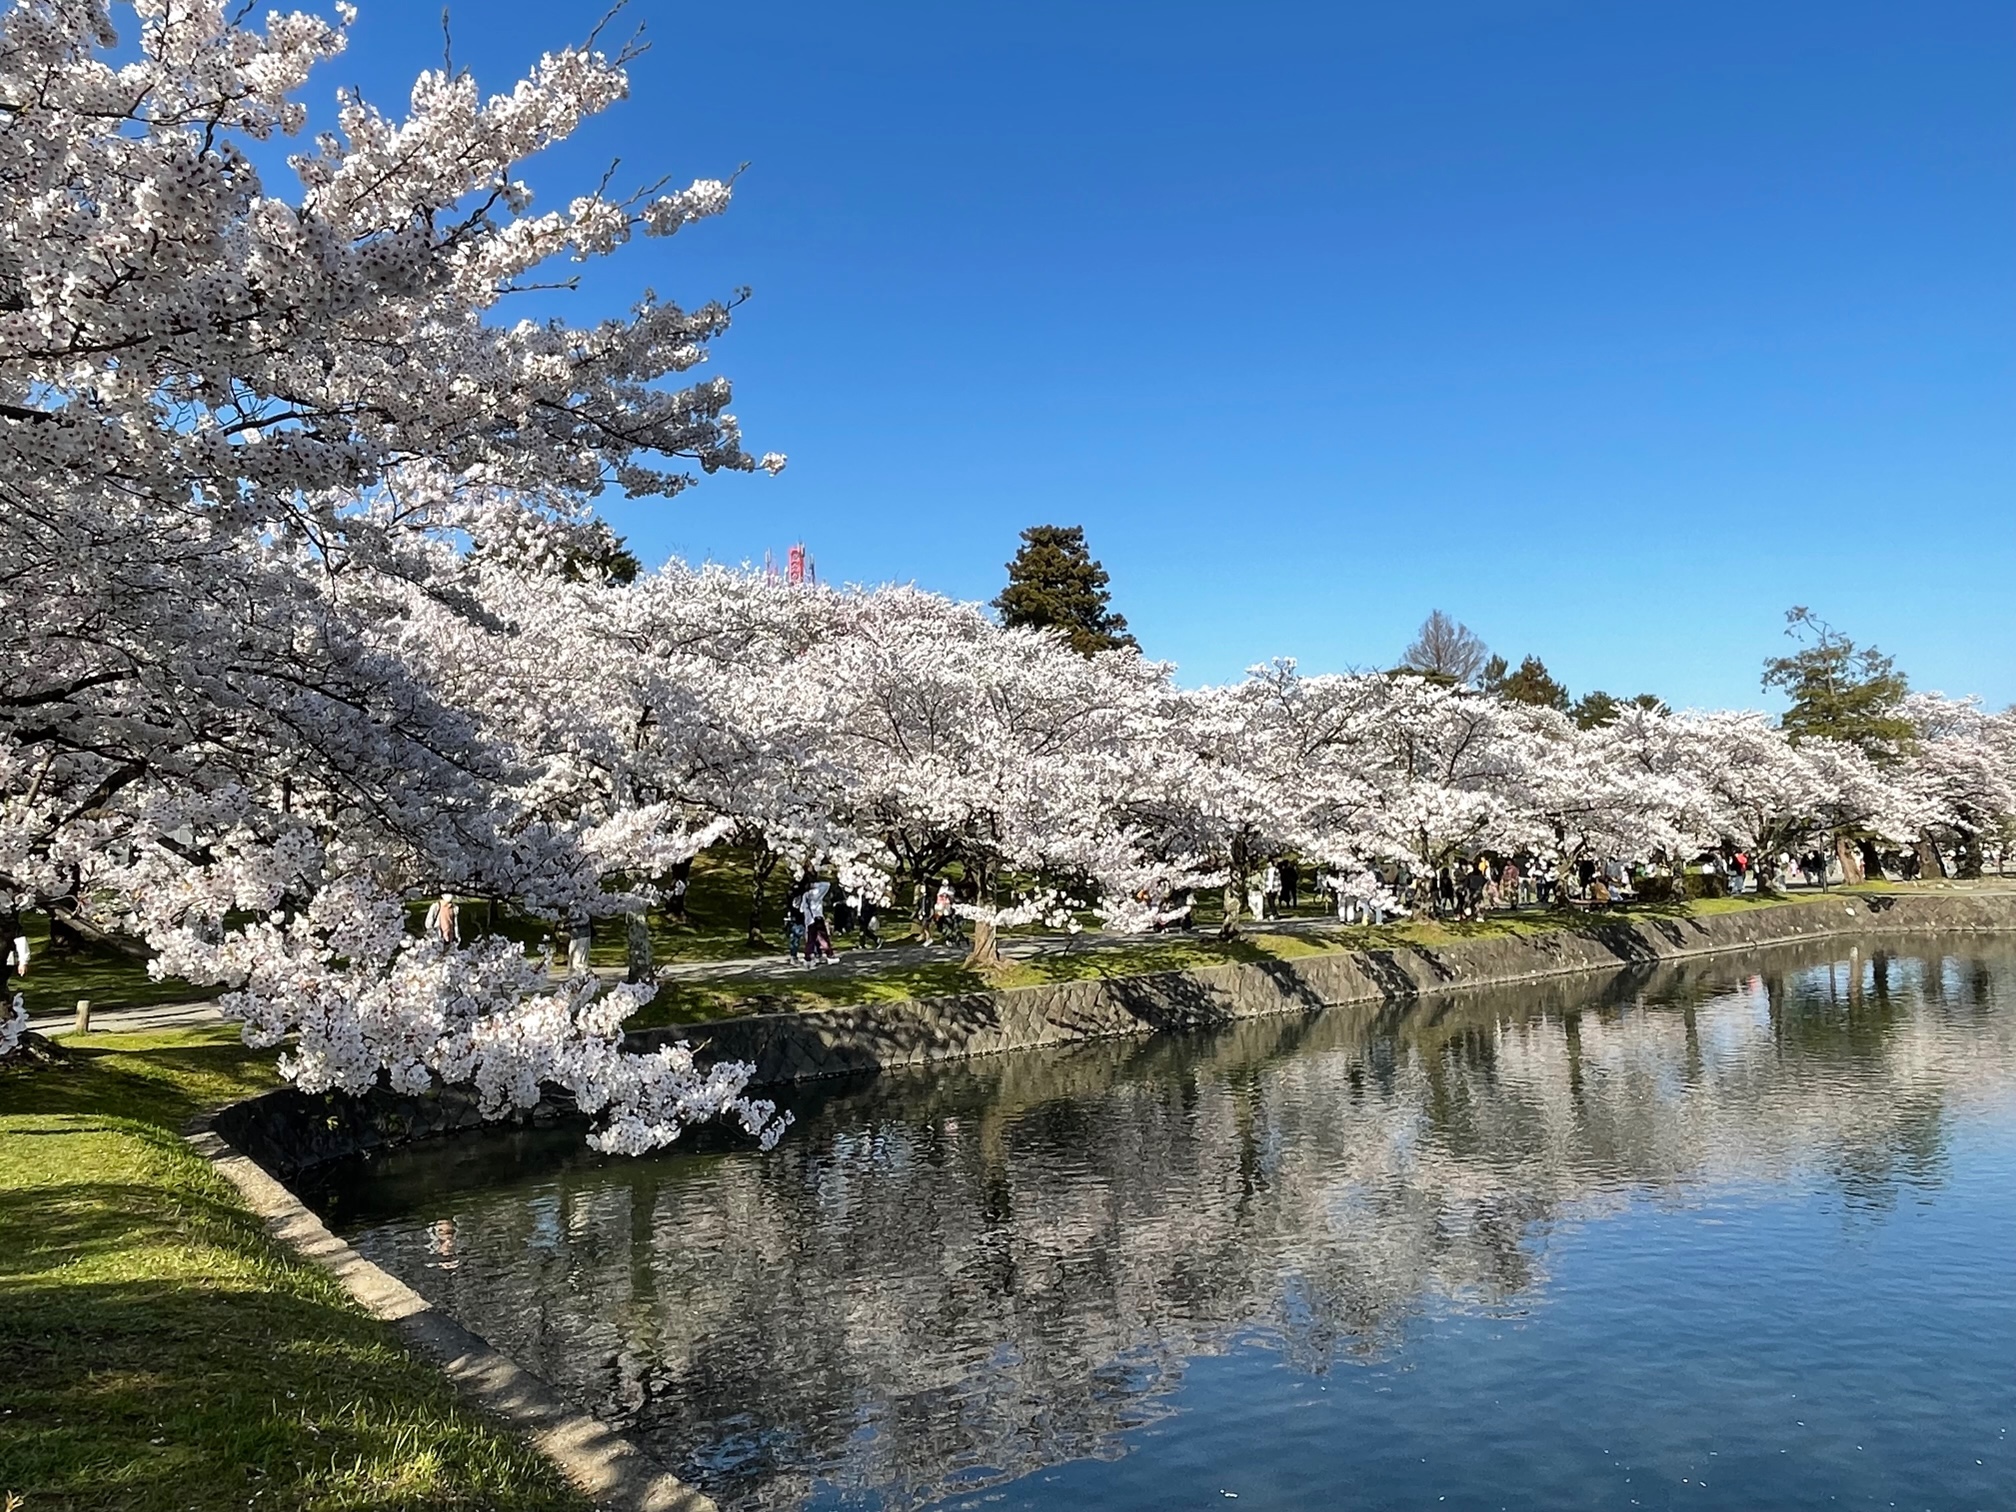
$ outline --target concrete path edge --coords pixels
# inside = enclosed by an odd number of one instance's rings
[[[606,1512],[716,1512],[716,1502],[674,1476],[632,1440],[600,1420],[568,1407],[551,1387],[338,1238],[286,1186],[217,1133],[208,1114],[186,1128],[184,1138],[234,1188],[271,1233],[292,1252],[330,1273],[353,1300],[374,1317],[392,1324],[407,1346],[442,1369],[468,1401],[518,1432],[559,1467],[572,1484]]]

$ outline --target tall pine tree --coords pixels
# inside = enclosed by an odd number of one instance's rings
[[[1804,607],[1795,607],[1787,612],[1787,635],[1802,643],[1798,652],[1766,660],[1762,686],[1783,690],[1791,700],[1780,724],[1794,742],[1809,738],[1826,738],[1854,746],[1878,764],[1891,764],[1912,746],[1916,729],[1901,707],[1909,688],[1906,676],[1895,669],[1894,660],[1872,646],[1863,648]]]
[[[1007,565],[1008,583],[994,604],[1005,626],[1061,630],[1074,650],[1085,656],[1120,647],[1137,647],[1124,618],[1110,609],[1107,572],[1089,553],[1083,528],[1039,524],[1021,531],[1022,546]]]

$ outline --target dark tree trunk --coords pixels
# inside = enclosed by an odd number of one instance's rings
[[[648,913],[640,910],[625,916],[626,945],[626,981],[632,985],[648,983],[654,979],[652,947],[648,923]]]
[[[49,919],[49,932],[48,943],[49,953],[52,957],[73,956],[83,950],[90,943],[72,927],[61,919],[51,915]]]
[[[112,933],[101,929],[78,913],[59,904],[51,904],[47,910],[53,931],[59,925],[90,944],[141,962],[151,959],[151,953],[144,943],[127,936]]]
[[[1879,881],[1884,879],[1881,857],[1872,839],[1864,839],[1859,842],[1862,864],[1865,878]]]
[[[1981,829],[1977,816],[1970,809],[1962,808],[1957,817],[1963,822],[1957,830],[1954,874],[1961,879],[1979,879],[1983,873]]]
[[[752,869],[753,875],[747,934],[748,944],[758,947],[764,943],[762,932],[765,916],[767,884],[779,856],[766,845],[757,850]]]
[[[1236,936],[1248,878],[1249,859],[1247,846],[1243,837],[1235,837],[1230,844],[1228,879],[1224,889],[1220,938],[1230,939]]]
[[[1921,832],[1915,846],[1919,862],[1921,879],[1941,879],[1947,874],[1944,862],[1937,845],[1929,833]]]
[[[1959,835],[1955,857],[1956,862],[1955,875],[1963,879],[1979,879],[1983,874],[1984,867],[1981,842],[1979,832],[1975,830],[1962,830]]]
[[[1001,960],[996,926],[991,919],[977,918],[973,921],[972,943],[966,964],[986,967],[998,965]],[[971,873],[976,887],[975,906],[982,910],[991,910],[993,904],[994,882],[991,870],[984,863],[973,868]]]

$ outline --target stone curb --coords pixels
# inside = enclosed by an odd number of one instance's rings
[[[335,1236],[288,1188],[217,1133],[212,1114],[193,1121],[183,1137],[236,1190],[273,1235],[295,1253],[333,1275],[349,1296],[373,1316],[393,1325],[410,1348],[443,1369],[467,1399],[525,1437],[559,1467],[572,1484],[606,1512],[717,1512],[715,1501],[673,1476],[633,1441],[597,1419],[567,1407],[552,1388]]]

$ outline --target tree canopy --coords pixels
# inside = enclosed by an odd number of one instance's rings
[[[1487,647],[1480,637],[1439,609],[1434,609],[1422,624],[1415,638],[1402,653],[1401,668],[1449,685],[1468,685],[1479,677],[1486,665]]]
[[[1863,648],[1804,606],[1788,609],[1786,634],[1801,645],[1794,653],[1766,660],[1761,686],[1783,690],[1791,700],[1780,725],[1795,742],[1818,738],[1848,744],[1876,762],[1893,762],[1909,747],[1915,728],[1902,707],[1909,690],[1907,677],[1895,669],[1894,660],[1871,646]]]
[[[1593,730],[1612,725],[1626,710],[1636,709],[1658,714],[1670,712],[1665,702],[1652,693],[1640,693],[1627,700],[1621,700],[1603,690],[1593,690],[1568,706],[1562,706],[1580,730]]]
[[[1570,701],[1568,689],[1551,675],[1542,661],[1536,656],[1526,655],[1516,669],[1509,668],[1505,657],[1493,656],[1485,666],[1480,685],[1484,691],[1497,693],[1511,701],[1567,712]]]
[[[1021,531],[1022,545],[1007,566],[1008,583],[993,604],[1006,627],[1061,631],[1081,656],[1122,648],[1139,648],[1123,616],[1110,609],[1109,574],[1089,552],[1082,526],[1036,525]]]

